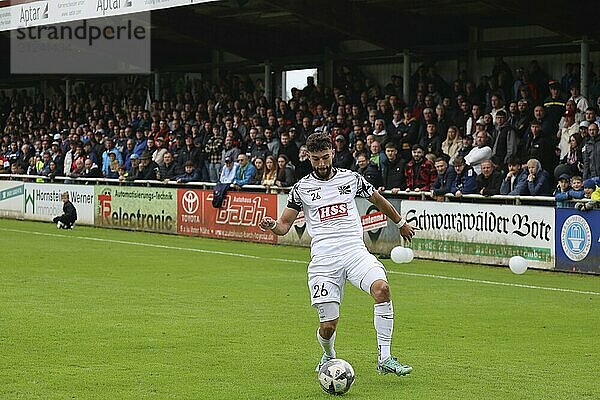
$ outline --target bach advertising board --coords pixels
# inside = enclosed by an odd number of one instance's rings
[[[177,233],[177,190],[169,188],[148,187],[111,186],[97,185],[95,193],[96,200],[95,221],[96,226],[167,233]]]
[[[24,194],[24,218],[30,220],[52,221],[53,218],[63,214],[63,203],[61,199],[61,193],[68,192],[70,200],[76,209],[77,213],[77,224],[82,225],[94,225],[94,187],[88,185],[37,183],[25,183]]]
[[[25,183],[18,181],[0,181],[0,217],[17,218],[23,218],[23,213],[24,203]]]
[[[186,235],[269,243],[277,243],[277,236],[268,230],[264,231],[259,228],[259,222],[265,216],[277,217],[277,196],[272,194],[230,191],[226,194],[221,208],[212,207],[213,192],[208,190],[177,189],[177,233]]]
[[[457,261],[498,265],[507,265],[510,257],[518,255],[527,259],[532,267],[544,269],[554,269],[555,251],[554,247],[555,239],[554,209],[549,207],[501,205],[423,201],[407,201],[401,203],[402,214],[410,224],[420,229],[413,239],[412,247],[418,257],[442,260]]]
[[[556,269],[561,271],[582,272],[600,274],[600,210],[593,210],[585,212],[580,212],[573,208],[558,208],[556,211]]]

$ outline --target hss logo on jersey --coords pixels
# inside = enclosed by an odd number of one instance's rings
[[[318,212],[319,216],[321,222],[337,218],[348,216],[348,207],[346,203],[341,203],[337,204],[329,205],[318,208]]]
[[[351,192],[351,190],[350,185],[341,185],[343,186],[338,186],[338,190],[340,195],[350,194]]]

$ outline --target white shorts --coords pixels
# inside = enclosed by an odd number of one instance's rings
[[[386,271],[382,263],[366,249],[351,250],[348,254],[341,256],[326,256],[314,257],[309,264],[308,269],[308,283],[311,299],[311,305],[314,306],[319,303],[332,302],[341,303],[346,279],[356,287],[370,294],[370,288],[373,282],[380,279],[387,282]]]

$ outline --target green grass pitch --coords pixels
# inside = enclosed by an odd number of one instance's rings
[[[314,367],[321,353],[314,336],[318,320],[309,302],[306,274],[309,249],[80,227],[72,231],[59,231],[50,223],[0,220],[0,399],[327,399],[317,383]],[[336,346],[339,357],[351,362],[356,372],[356,381],[346,399],[600,399],[600,277],[533,271],[517,276],[502,268],[418,260],[401,266],[386,259],[396,317],[392,352],[415,369],[408,377],[380,376],[375,372],[376,346],[371,298],[348,284],[342,306]],[[547,290],[543,288],[572,289],[568,292]],[[439,276],[462,278],[458,280],[443,279]]]

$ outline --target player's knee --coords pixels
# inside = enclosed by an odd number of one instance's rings
[[[374,299],[379,302],[389,301],[390,297],[390,291],[389,286],[387,282],[383,280],[376,280],[371,286],[371,294]]]

